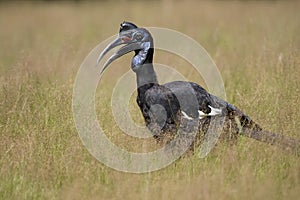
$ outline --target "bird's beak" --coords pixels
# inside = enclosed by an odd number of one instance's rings
[[[102,74],[104,70],[108,67],[108,65],[118,58],[130,52],[140,48],[140,45],[141,44],[132,42],[131,38],[130,38],[126,36],[119,36],[117,39],[112,42],[102,51],[97,60],[97,66],[98,66],[103,57],[112,49],[120,45],[125,44],[127,44],[126,45],[122,47],[109,58],[103,66],[102,71],[101,69],[100,75]]]

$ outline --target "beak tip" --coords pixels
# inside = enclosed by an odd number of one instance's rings
[[[97,66],[98,66],[103,56],[104,55],[100,54],[97,60],[96,65]]]

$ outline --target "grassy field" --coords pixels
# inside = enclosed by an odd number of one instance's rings
[[[236,144],[221,143],[204,159],[200,159],[196,156],[186,156],[164,169],[148,174],[127,174],[110,169],[99,162],[89,154],[80,140],[73,121],[72,110],[72,93],[75,77],[81,63],[90,50],[103,40],[117,33],[120,23],[124,20],[132,21],[142,26],[154,26],[171,28],[189,35],[205,47],[217,64],[224,81],[228,100],[243,110],[266,129],[286,135],[299,138],[300,88],[300,3],[296,1],[245,1],[174,1],[177,3],[153,1],[120,1],[113,3],[109,2],[99,3],[18,3],[0,4],[0,159],[0,199],[298,199],[300,195],[300,159],[277,148],[246,138],[239,138]],[[130,55],[116,63],[114,69],[105,74],[103,88],[99,88],[97,110],[100,121],[104,124],[106,132],[114,142],[125,148],[132,143],[138,146],[140,141],[127,137],[118,130],[111,116],[109,101],[114,84],[122,74],[129,69]],[[201,79],[192,73],[191,69],[164,52],[157,52],[154,58],[156,62],[173,66],[190,80],[201,83]],[[132,117],[141,123],[141,117],[132,97]]]

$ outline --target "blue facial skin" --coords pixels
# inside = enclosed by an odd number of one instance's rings
[[[145,42],[141,44],[141,50],[133,57],[131,65],[132,70],[135,72],[144,64],[147,57],[148,52],[151,46],[150,42]]]

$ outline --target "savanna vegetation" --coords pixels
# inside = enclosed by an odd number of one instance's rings
[[[72,108],[72,98],[73,84],[80,65],[88,53],[100,42],[117,33],[120,23],[124,20],[132,21],[141,26],[162,27],[174,29],[184,33],[198,41],[209,53],[217,65],[224,81],[228,101],[239,107],[266,129],[299,139],[300,87],[300,3],[296,1],[144,1],[65,2],[39,3],[29,2],[0,3],[0,190],[0,199],[298,199],[300,195],[300,158],[279,148],[241,137],[233,144],[225,142],[218,144],[206,158],[200,159],[195,155],[185,156],[169,166],[156,172],[144,174],[131,174],[116,171],[105,166],[92,157],[80,140],[73,121]],[[106,133],[117,145],[139,151],[142,141],[127,136],[118,129],[111,114],[110,99],[113,87],[121,75],[129,70],[131,56],[127,56],[114,63],[114,69],[107,71],[97,92],[97,115]],[[162,63],[173,67],[190,80],[205,85],[202,80],[185,61],[162,51],[157,51],[154,58],[157,63]],[[130,106],[132,117],[139,123],[143,122],[133,96]]]

